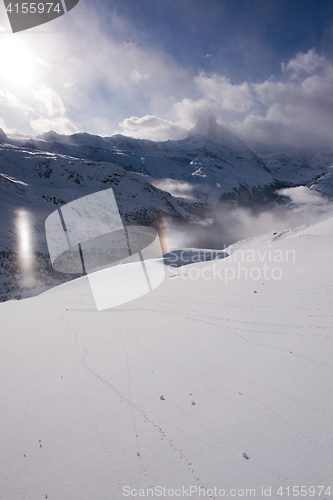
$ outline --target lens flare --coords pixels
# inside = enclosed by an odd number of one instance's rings
[[[161,246],[163,254],[168,252],[169,247],[168,240],[168,226],[167,221],[163,218],[160,224],[160,229],[159,234]]]
[[[31,269],[32,265],[32,252],[31,229],[31,223],[30,216],[28,212],[24,210],[18,210],[16,220],[16,225],[18,233],[18,250],[20,266],[23,271],[27,271]]]

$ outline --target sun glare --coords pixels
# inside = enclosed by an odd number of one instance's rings
[[[3,79],[8,83],[17,86],[24,86],[32,82],[36,68],[36,62],[32,50],[23,42],[17,38],[8,38],[1,41],[0,48],[0,73]]]

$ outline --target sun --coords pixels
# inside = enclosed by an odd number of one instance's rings
[[[30,47],[20,39],[10,34],[10,37],[4,36],[0,40],[0,77],[2,83],[6,82],[8,85],[20,87],[30,85],[33,81],[36,70],[36,58]]]

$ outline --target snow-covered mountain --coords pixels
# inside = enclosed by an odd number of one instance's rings
[[[2,131],[0,135],[0,142],[6,142],[16,146],[91,161],[113,163],[129,171],[143,174],[156,183],[165,179],[175,181],[167,184],[171,191],[177,191],[178,182],[187,184],[186,194],[206,201],[215,202],[221,199],[230,199],[230,195],[240,203],[244,199],[248,202],[252,196],[253,203],[265,201],[262,195],[258,197],[258,193],[264,193],[270,197],[277,187],[313,184],[319,177],[325,175],[328,169],[333,163],[333,149],[313,151],[299,150],[282,150],[265,147],[256,147],[254,152],[240,139],[233,133],[217,123],[212,113],[207,110],[199,119],[196,125],[190,130],[186,139],[177,141],[156,142],[148,140],[135,139],[118,134],[110,137],[102,137],[84,133],[79,133],[68,136],[51,131],[39,137],[29,138],[18,135],[9,137]]]
[[[178,141],[155,142],[130,138],[119,135],[104,138],[83,133],[64,136],[51,132],[44,134],[39,138],[29,140],[28,145],[38,150],[94,161],[113,162],[124,169],[150,176],[153,180],[171,179],[176,181],[189,183],[192,187],[191,194],[197,198],[206,200],[211,199],[218,200],[223,194],[237,192],[240,188],[262,190],[274,184],[273,177],[261,159],[254,154],[237,136],[217,123],[212,113],[204,113],[194,128],[190,130],[186,139]],[[26,144],[26,139],[16,138],[16,144],[22,146]]]
[[[125,223],[150,225],[160,230],[172,227],[187,235],[186,246],[219,248],[234,241],[230,226],[234,223],[228,216],[236,206],[262,207],[276,199],[282,201],[276,190],[280,187],[306,185],[327,197],[332,197],[332,175],[333,153],[329,150],[312,153],[257,151],[257,155],[234,134],[217,123],[211,112],[205,112],[184,140],[160,142],[135,139],[123,136],[101,137],[83,133],[66,136],[51,132],[35,138],[7,134],[0,129],[0,165],[1,219],[0,245],[1,265],[0,294],[1,300],[28,296],[70,278],[52,271],[45,242],[44,223],[47,216],[59,206],[93,192],[112,187],[115,193],[120,212]],[[33,256],[29,273],[20,263],[23,244]]]
[[[266,148],[260,147],[255,149],[257,155],[263,160],[265,164],[270,170],[272,174],[277,181],[291,185],[311,185],[320,177],[324,175],[333,164],[333,148],[322,148],[314,151],[310,150],[288,149],[280,150],[280,148],[266,147]]]
[[[310,189],[314,189],[316,192],[320,193],[330,199],[333,199],[333,166],[331,165],[324,170],[324,173],[320,174],[316,177],[315,181],[310,187]]]
[[[1,250],[1,279],[0,288],[3,301],[10,298],[28,296],[67,280],[68,276],[53,272],[50,266],[46,244],[44,224],[47,216],[59,206],[91,193],[112,187],[114,191],[121,216],[125,224],[138,224],[151,226],[160,229],[169,221],[180,224],[199,222],[206,217],[212,216],[211,210],[198,200],[175,198],[169,193],[154,187],[146,176],[128,171],[113,163],[89,161],[63,155],[35,150],[28,147],[9,144],[1,144],[0,149],[1,234],[0,238]],[[32,254],[29,271],[21,262],[23,252]]]

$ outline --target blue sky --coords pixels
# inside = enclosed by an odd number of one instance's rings
[[[61,133],[84,131],[104,135],[120,132],[131,136],[161,140],[184,138],[204,108],[211,108],[218,121],[235,132],[248,142],[275,143],[300,146],[310,143],[330,143],[332,138],[333,112],[333,2],[329,0],[115,0],[82,0],[69,14],[38,28],[12,35],[3,3],[0,7],[0,126],[6,131],[34,135],[53,129]]]
[[[207,71],[224,71],[226,75],[238,82],[248,78],[265,79],[278,71],[280,62],[286,62],[300,51],[306,52],[312,48],[331,51],[332,41],[329,33],[333,16],[333,5],[331,1],[283,0],[226,0],[161,0],[153,1],[149,0],[133,1],[112,2],[115,12],[136,27],[137,42],[156,46],[173,57],[179,64],[197,71],[201,68]],[[110,5],[110,2],[101,1],[97,5]],[[211,58],[204,57],[211,53]]]

